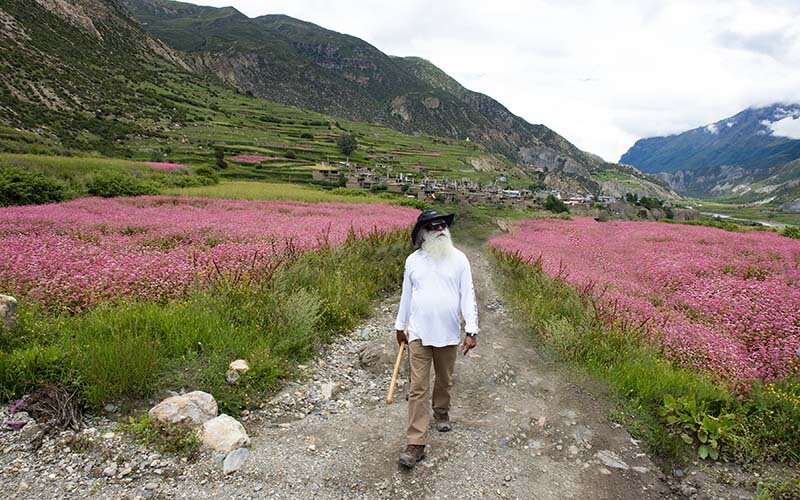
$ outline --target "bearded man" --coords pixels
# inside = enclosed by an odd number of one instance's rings
[[[469,262],[465,254],[453,246],[448,228],[453,224],[454,215],[441,215],[433,210],[427,210],[420,215],[412,232],[412,242],[419,248],[406,259],[401,300],[395,325],[397,340],[401,347],[405,341],[409,346],[410,373],[411,383],[408,408],[407,447],[400,455],[399,464],[411,468],[424,457],[429,438],[430,410],[432,405],[437,431],[448,432],[452,427],[449,416],[452,377],[461,335],[461,317],[465,322],[465,338],[461,350],[464,355],[475,346],[478,329],[477,307]],[[432,399],[430,392],[430,380],[431,364],[434,368],[435,378]]]

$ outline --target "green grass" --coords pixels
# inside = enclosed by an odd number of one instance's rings
[[[49,155],[21,154],[8,154],[0,153],[0,168],[19,168],[42,175],[59,183],[63,188],[64,199],[72,199],[96,194],[97,186],[108,180],[122,180],[142,187],[141,192],[135,194],[155,193],[162,189],[173,187],[208,185],[215,182],[216,175],[213,170],[200,166],[182,171],[164,172],[155,170],[140,162],[100,157],[65,157]],[[198,172],[203,172],[209,176],[198,175]]]
[[[800,226],[800,214],[794,214],[782,212],[776,207],[767,205],[759,206],[750,206],[738,204],[734,204],[703,200],[695,200],[692,204],[702,212],[716,213],[744,219],[786,224]]]
[[[79,315],[54,315],[27,301],[20,301],[19,326],[9,335],[0,336],[0,397],[5,400],[22,396],[39,384],[56,380],[80,391],[83,403],[95,409],[110,401],[134,401],[163,389],[193,388],[213,393],[223,411],[234,415],[251,405],[256,396],[279,386],[281,379],[291,374],[294,364],[307,360],[336,335],[352,327],[370,310],[372,301],[401,282],[403,260],[409,251],[406,234],[374,235],[366,240],[350,240],[340,248],[326,248],[306,254],[277,272],[270,281],[249,286],[239,283],[217,283],[213,290],[199,290],[183,300],[165,304],[134,301],[100,307]],[[234,386],[224,380],[229,362],[239,358],[247,359],[252,368]]]
[[[224,181],[217,185],[185,188],[164,189],[164,194],[195,196],[214,198],[243,199],[250,200],[292,200],[308,202],[334,202],[357,203],[386,203],[387,199],[364,193],[357,195],[349,195],[335,194],[320,188],[284,183],[276,183],[245,181]]]
[[[665,409],[665,395],[693,401],[701,420],[704,415],[715,418],[728,414],[734,414],[733,424],[725,429],[720,442],[721,452],[724,457],[757,464],[770,459],[796,465],[800,460],[800,380],[787,380],[779,384],[757,387],[745,398],[738,398],[718,384],[699,373],[682,369],[664,360],[658,351],[642,341],[636,331],[622,331],[599,320],[591,302],[570,286],[548,277],[537,263],[527,264],[517,257],[495,252],[494,265],[502,290],[517,318],[523,325],[561,358],[606,382],[621,403],[616,419],[626,425],[634,435],[645,440],[651,452],[670,460],[687,459],[691,451],[677,436],[681,429],[666,421],[660,412]]]

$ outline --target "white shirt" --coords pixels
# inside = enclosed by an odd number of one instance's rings
[[[419,339],[424,346],[440,347],[460,344],[461,316],[465,319],[465,332],[477,334],[479,330],[477,308],[469,261],[463,252],[455,249],[446,257],[433,259],[420,249],[411,254],[406,260],[401,300],[395,326],[395,330],[404,330],[407,326],[409,342]]]

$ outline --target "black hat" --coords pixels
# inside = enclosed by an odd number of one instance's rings
[[[445,222],[449,228],[453,223],[454,214],[444,215],[439,213],[434,210],[426,210],[420,214],[414,227],[411,234],[412,244],[416,245],[419,232],[423,227],[432,222],[440,220]]]

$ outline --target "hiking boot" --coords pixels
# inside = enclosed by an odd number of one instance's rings
[[[405,450],[400,455],[399,460],[399,464],[408,468],[413,468],[416,464],[418,462],[424,458],[425,454],[424,450],[426,445],[408,445]]]
[[[452,425],[449,419],[448,413],[443,413],[441,414],[434,412],[434,416],[436,425],[436,429],[440,432],[447,432],[452,429]]]

